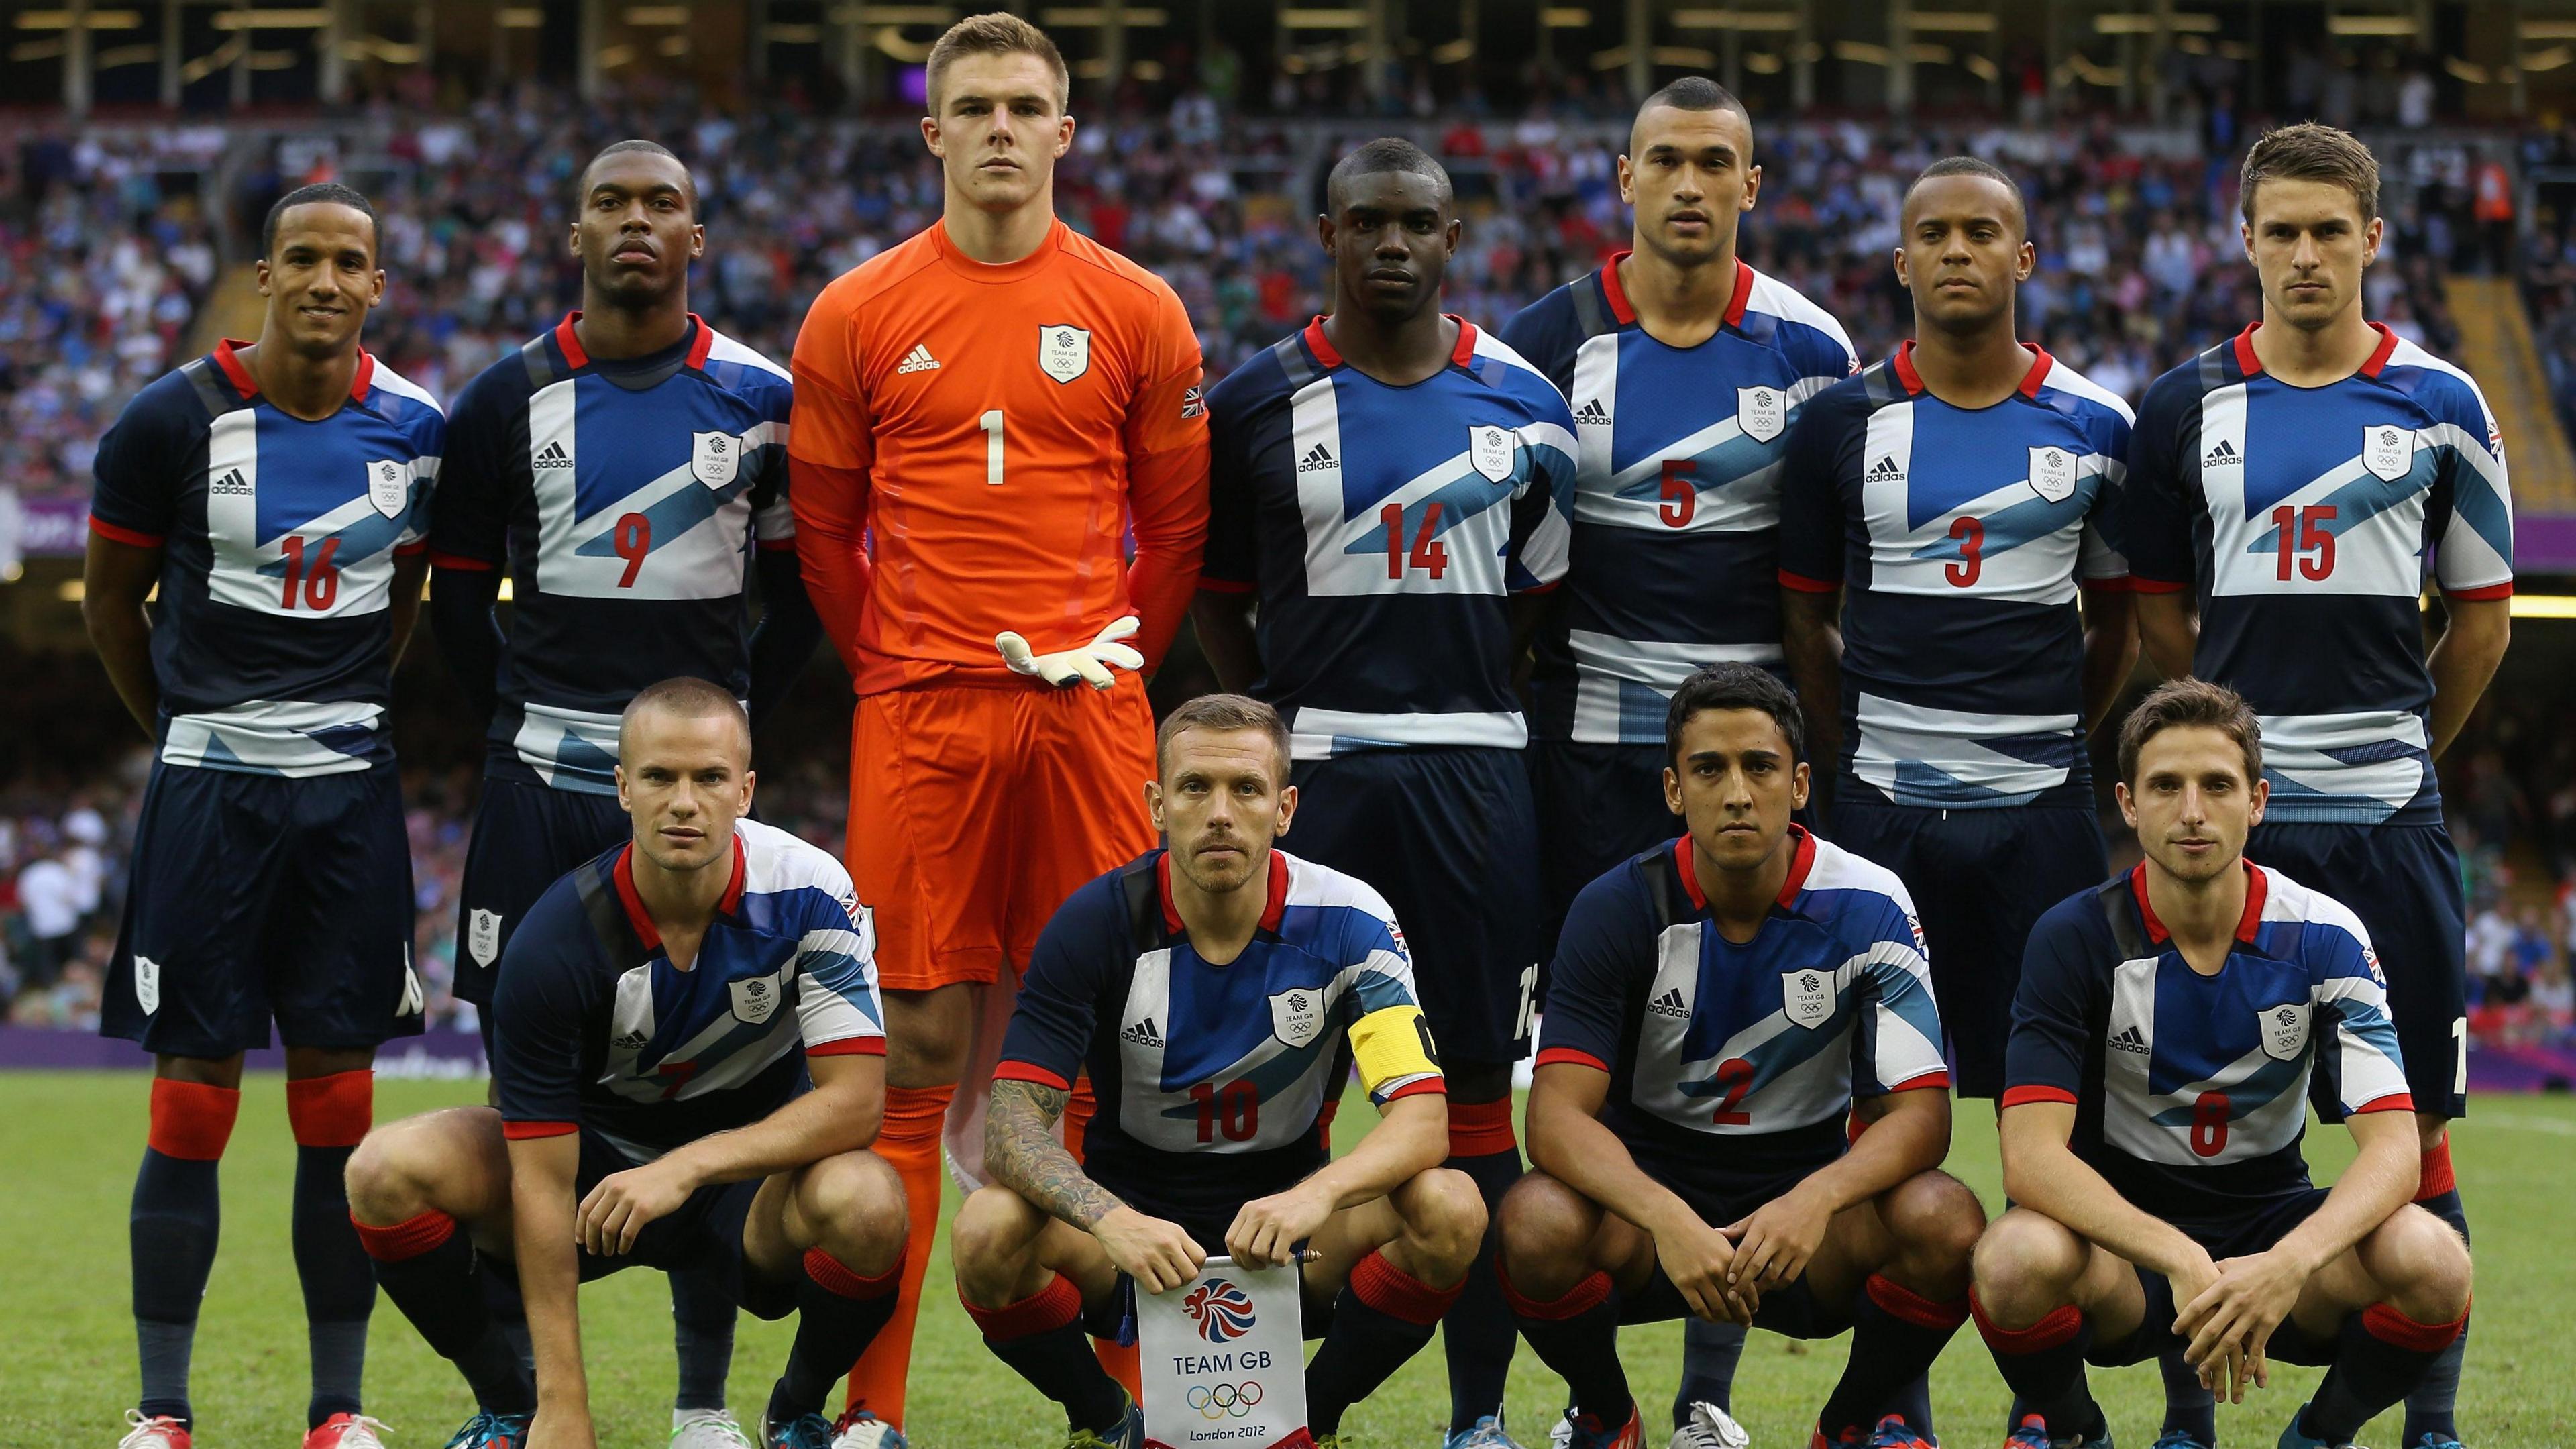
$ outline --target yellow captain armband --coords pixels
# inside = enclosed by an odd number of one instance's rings
[[[1443,1083],[1430,1032],[1417,1005],[1387,1006],[1364,1016],[1350,1028],[1349,1033],[1362,1083],[1372,1100],[1381,1104],[1412,1091],[1441,1088]]]

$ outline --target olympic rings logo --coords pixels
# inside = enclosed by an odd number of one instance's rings
[[[1192,1385],[1187,1391],[1186,1402],[1209,1420],[1246,1417],[1262,1400],[1263,1388],[1257,1381],[1247,1381],[1240,1384]]]

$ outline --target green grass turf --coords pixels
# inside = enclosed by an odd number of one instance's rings
[[[0,1446],[111,1445],[135,1390],[125,1220],[144,1125],[145,1081],[139,1075],[0,1073],[0,1286]],[[2576,1445],[2576,1380],[2566,1345],[2576,1336],[2576,1267],[2565,1200],[2576,1179],[2576,1101],[2493,1097],[2478,1102],[2455,1155],[2481,1248],[2477,1324],[2463,1394],[2464,1426],[2477,1449]],[[301,1309],[286,1231],[292,1157],[278,1077],[253,1077],[223,1171],[226,1237],[207,1296],[194,1365],[198,1443],[208,1449],[297,1443],[307,1369]],[[1056,1412],[986,1353],[948,1288],[943,1238],[920,1328],[911,1384],[911,1441],[922,1449],[1034,1449],[1062,1442]],[[601,1449],[660,1449],[673,1373],[666,1292],[657,1274],[632,1271],[584,1293],[584,1327]],[[379,1305],[371,1346],[368,1409],[393,1426],[392,1449],[436,1449],[471,1410],[466,1390],[389,1305]],[[1762,1449],[1800,1446],[1843,1357],[1840,1343],[1798,1344],[1757,1332],[1738,1378],[1736,1408]],[[1345,1422],[1371,1446],[1436,1446],[1448,1399],[1437,1346],[1422,1354]],[[1994,1446],[2008,1396],[1972,1330],[1956,1339],[1934,1371],[1935,1411],[1952,1446]],[[2285,1368],[2243,1407],[2222,1409],[2221,1432],[2232,1446],[2269,1446],[2314,1379],[2314,1371]],[[2096,1374],[2096,1387],[2124,1444],[2141,1449],[2154,1437],[2161,1397],[2152,1368]],[[1678,1379],[1679,1329],[1661,1325],[1629,1330],[1624,1350],[1652,1428]],[[742,1318],[732,1396],[747,1418],[757,1413],[784,1353],[788,1328]],[[1524,1347],[1511,1380],[1510,1415],[1526,1441],[1541,1443],[1564,1390]],[[1990,1114],[1963,1110],[1950,1166],[1995,1208],[2000,1198]],[[479,1083],[383,1082],[377,1096],[380,1119],[481,1098]],[[2340,1131],[2312,1136],[2319,1175],[2330,1176],[2350,1154]],[[2375,1424],[2365,1443],[2396,1446],[2394,1414]]]

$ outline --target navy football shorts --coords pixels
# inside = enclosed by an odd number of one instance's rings
[[[1540,845],[1540,870],[1544,895],[1541,929],[1542,960],[1552,958],[1556,939],[1572,901],[1587,884],[1633,856],[1681,836],[1686,826],[1666,807],[1662,777],[1669,760],[1662,745],[1536,741],[1528,751]]]
[[[631,837],[631,823],[614,796],[558,789],[536,782],[486,776],[460,882],[454,991],[457,998],[487,1006],[493,996],[500,954],[519,921],[549,887],[578,866]]]
[[[214,1060],[270,1044],[270,1022],[288,1047],[366,1049],[423,1029],[423,989],[412,963],[412,875],[397,771],[390,763],[362,771],[302,778],[156,763],[144,793],[133,851],[131,884],[102,1006],[102,1035],[135,1041],[154,1052]]]
[[[2323,1205],[2329,1190],[2312,1188],[2259,1203],[2215,1223],[2176,1223],[2217,1262],[2267,1251]],[[2135,1269],[2146,1297],[2146,1313],[2138,1328],[2121,1341],[2096,1345],[2087,1355],[2088,1361],[2103,1367],[2128,1366],[2187,1348],[2189,1340],[2171,1328],[2181,1305],[2175,1302],[2171,1284],[2164,1274],[2140,1266]],[[2285,1362],[2314,1366],[2333,1362],[2337,1346],[2333,1335],[2317,1341],[2286,1318],[2268,1343],[2267,1355]]]
[[[2095,813],[2085,805],[1955,809],[1902,805],[1860,797],[1863,787],[1851,787],[1832,805],[1828,838],[1852,853],[1894,872],[1907,887],[1925,936],[1935,996],[1948,1042],[1957,1095],[1964,1098],[2000,1098],[2004,1087],[2006,1046],[2012,1029],[2012,1009],[2028,935],[2040,916],[2072,894],[2098,886],[2110,873]]]
[[[1425,1017],[1442,1058],[1464,1064],[1514,1063],[1526,1055],[1539,969],[1536,827],[1528,774],[1519,751],[1479,747],[1379,749],[1294,765],[1291,779],[1301,794],[1285,849],[1366,882],[1385,897],[1405,935]]]
[[[764,1320],[781,1319],[796,1308],[795,1278],[771,1277],[754,1269],[744,1254],[744,1229],[764,1179],[746,1181],[702,1186],[672,1212],[645,1225],[628,1253],[606,1258],[581,1248],[578,1258],[580,1280],[588,1282],[633,1266],[648,1266],[669,1272],[713,1267],[725,1299]],[[582,1127],[574,1200],[582,1200],[605,1177],[642,1165],[603,1134]]]
[[[2413,1103],[2418,1110],[2456,1119],[2466,1114],[2465,915],[2460,861],[2445,829],[2438,825],[2406,826],[2329,823],[2285,823],[2257,826],[2248,842],[2246,856],[2346,905],[2360,920],[2385,975],[2388,1002]],[[2328,1122],[2341,1119],[2331,1054],[2321,1052],[2311,1086],[2311,1101]]]

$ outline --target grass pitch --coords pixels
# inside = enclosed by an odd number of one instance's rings
[[[0,1280],[0,1446],[113,1445],[135,1390],[125,1221],[145,1123],[145,1079],[139,1074],[0,1073]],[[2462,1399],[2467,1440],[2477,1449],[2550,1449],[2576,1443],[2576,1265],[2567,1195],[2576,1184],[2576,1101],[2520,1097],[2480,1099],[2454,1153],[2479,1245],[2478,1309]],[[294,1445],[301,1436],[306,1366],[301,1307],[286,1231],[293,1157],[279,1077],[252,1077],[223,1171],[225,1235],[201,1319],[193,1372],[199,1446]],[[1063,1440],[1057,1412],[987,1353],[949,1290],[943,1238],[931,1275],[914,1358],[909,1433],[918,1449],[1042,1449]],[[582,1305],[594,1411],[602,1449],[659,1449],[666,1441],[673,1368],[667,1294],[658,1274],[635,1270],[591,1286]],[[391,1425],[392,1449],[437,1449],[472,1410],[465,1388],[390,1305],[379,1302],[368,1365],[368,1410]],[[1805,1445],[1814,1414],[1843,1361],[1842,1342],[1807,1345],[1755,1333],[1739,1376],[1735,1407],[1761,1449]],[[1935,1408],[1945,1440],[1956,1447],[1997,1444],[2008,1395],[1972,1329],[1956,1338],[1934,1371]],[[1370,1446],[1436,1446],[1446,1418],[1446,1376],[1435,1344],[1345,1421]],[[2231,1446],[2269,1446],[2313,1382],[2314,1371],[2281,1367],[2271,1389],[2220,1413],[2221,1434]],[[1678,1379],[1678,1327],[1631,1328],[1622,1343],[1652,1431]],[[755,1415],[783,1358],[789,1325],[741,1319],[731,1396],[746,1419]],[[2161,1394],[2151,1367],[2094,1377],[2121,1441],[2140,1449],[2155,1437]],[[1542,1443],[1564,1388],[1523,1346],[1511,1383],[1510,1418],[1523,1442]],[[1974,1105],[1961,1111],[1950,1166],[1995,1209],[2001,1204],[1991,1115]],[[378,1087],[379,1120],[481,1098],[481,1084],[384,1081]],[[2310,1136],[2319,1176],[2330,1178],[2350,1154],[2340,1130]],[[2374,1425],[2365,1442],[2393,1449],[2399,1432],[2394,1412]]]

